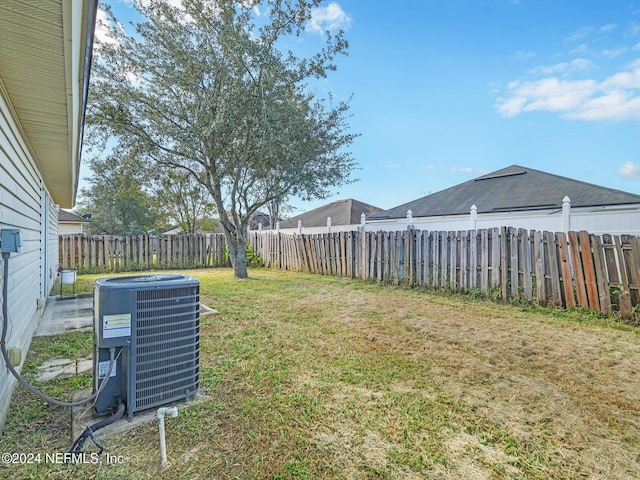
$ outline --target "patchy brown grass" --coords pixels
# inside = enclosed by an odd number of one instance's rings
[[[343,310],[339,318],[374,343],[378,343],[414,362],[430,362],[434,379],[443,391],[498,429],[508,432],[515,442],[535,455],[544,454],[547,464],[555,465],[570,478],[634,478],[640,476],[637,452],[632,449],[638,445],[640,384],[639,380],[640,348],[636,332],[622,333],[572,322],[550,320],[546,315],[525,313],[508,306],[466,302],[444,297],[424,297],[406,292],[386,292],[369,298],[366,307],[356,306],[361,301],[351,302],[352,308]],[[481,432],[467,429],[452,431],[445,443],[450,456],[448,478],[491,478],[486,465],[498,463],[513,466],[505,472],[524,477],[512,455],[487,447]],[[376,313],[380,320],[362,322],[358,314],[363,308]],[[398,305],[398,294],[405,300]],[[555,476],[552,469],[546,473],[551,477]]]
[[[190,272],[200,278],[202,298],[221,315],[203,318],[201,336],[201,386],[210,399],[202,404],[182,407],[179,417],[166,423],[170,466],[163,471],[158,464],[157,427],[150,425],[105,441],[106,452],[125,457],[125,465],[23,468],[9,471],[17,478],[83,478],[94,472],[98,478],[279,479],[415,479],[496,479],[500,478],[615,479],[640,478],[639,448],[640,340],[638,329],[591,317],[587,312],[558,313],[376,285],[267,270],[252,271],[252,280],[235,281],[228,269]],[[51,435],[37,438],[32,430],[20,426],[20,419],[35,417],[46,424],[52,413],[18,394],[21,404],[13,403],[5,436],[0,442],[3,451],[60,449],[59,424]],[[43,358],[34,351],[31,358]]]

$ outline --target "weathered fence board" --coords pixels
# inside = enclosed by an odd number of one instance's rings
[[[598,292],[600,311],[607,313],[612,313],[611,300],[611,294],[610,287],[607,275],[602,241],[598,235],[591,235],[590,238],[592,246],[592,250],[596,280],[596,285]]]
[[[545,257],[548,261],[547,266],[547,272],[544,278],[548,278],[552,295],[551,299],[554,304],[558,305],[562,305],[562,295],[560,285],[558,251],[554,233],[550,232],[545,232],[543,233],[545,249]]]
[[[582,255],[579,246],[578,233],[572,231],[568,233],[570,249],[573,267],[574,282],[579,306],[587,308],[589,305],[582,261]]]
[[[519,254],[522,276],[523,293],[526,300],[533,300],[532,274],[531,243],[528,235],[526,229],[519,229],[518,233],[519,239],[519,247],[520,251]]]
[[[558,233],[557,235],[559,256],[561,276],[561,280],[564,296],[564,306],[576,306],[572,280],[569,247],[566,237],[564,233]]]
[[[599,310],[599,301],[592,254],[589,234],[585,231],[581,231],[578,233],[579,245],[583,266],[585,282],[588,300],[588,304],[589,308]]]
[[[437,290],[472,291],[493,297],[498,293],[503,300],[514,299],[535,300],[541,304],[587,307],[607,313],[624,308],[627,313],[640,304],[640,237],[604,235],[591,235],[587,232],[552,233],[510,228],[494,228],[478,231],[423,231],[411,229],[394,232],[374,232],[358,231],[308,235],[289,235],[270,232],[249,234],[249,244],[266,266],[305,272],[374,280],[397,285],[403,284]],[[62,268],[76,268],[80,273],[230,266],[224,235],[141,235],[129,237],[80,235],[59,236],[59,262]]]
[[[556,233],[507,228],[494,228],[480,231],[423,231],[410,229],[396,232],[381,231],[299,236],[305,248],[297,251],[311,272],[374,280],[397,285],[404,284],[439,290],[476,291],[491,297],[498,293],[502,299],[535,300],[544,305],[580,306],[611,313],[620,302],[616,300],[621,292],[627,292],[624,299],[631,298],[632,305],[637,305],[640,297],[640,239],[636,237],[604,235],[600,237],[583,232]],[[287,250],[282,236],[264,232],[260,235],[275,240],[270,243],[251,235],[251,242],[268,266],[304,271],[293,258],[288,264],[269,262],[274,252],[266,247],[280,251]]]
[[[98,272],[139,271],[153,269],[193,268],[208,266],[230,266],[226,250],[226,243],[222,235],[168,235],[162,236],[142,235],[122,237],[118,236],[105,236],[81,234],[59,236],[59,262],[62,268],[77,269],[79,273]]]
[[[533,231],[533,257],[535,274],[537,299],[540,304],[546,304],[547,297],[545,281],[544,266],[544,258],[543,254],[544,252],[542,238],[542,233],[539,231]]]
[[[480,231],[481,240],[481,244],[480,248],[481,256],[480,260],[481,264],[481,273],[480,292],[487,292],[489,288],[489,267],[490,263],[489,248],[489,230],[484,229]]]
[[[630,237],[625,235],[621,237],[622,241],[625,265],[628,273],[629,283],[629,289],[633,305],[637,305],[640,301],[640,238],[636,237]]]

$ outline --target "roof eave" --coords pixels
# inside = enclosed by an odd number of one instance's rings
[[[16,0],[4,0],[0,5],[0,92],[5,99],[12,119],[29,155],[43,178],[44,183],[54,202],[66,208],[73,208],[78,187],[82,138],[97,6],[97,0],[42,0],[27,2]]]

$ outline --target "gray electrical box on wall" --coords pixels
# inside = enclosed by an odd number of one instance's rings
[[[22,245],[22,237],[20,229],[0,229],[0,251],[3,253],[20,253]]]

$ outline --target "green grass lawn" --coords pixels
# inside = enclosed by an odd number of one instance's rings
[[[263,269],[251,270],[249,280],[234,280],[231,269],[208,269],[183,272],[200,279],[202,303],[217,309],[220,314],[201,318],[201,389],[208,399],[201,403],[179,407],[179,417],[166,420],[169,467],[161,470],[157,424],[151,424],[105,440],[102,464],[68,465],[48,464],[0,465],[0,478],[71,478],[266,479],[521,479],[619,479],[640,478],[640,338],[638,329],[578,311],[562,312],[497,304],[464,296],[449,296],[333,278]],[[68,409],[49,406],[19,387],[14,395],[0,447],[0,451],[39,454],[66,452],[71,443]],[[66,355],[73,358],[92,351],[91,333],[76,333],[34,340],[24,371],[31,379],[44,359]],[[68,392],[92,385],[89,375],[38,384],[49,393],[68,398]],[[91,291],[96,275],[79,276],[75,291]],[[105,454],[122,457],[123,463],[107,463]]]

